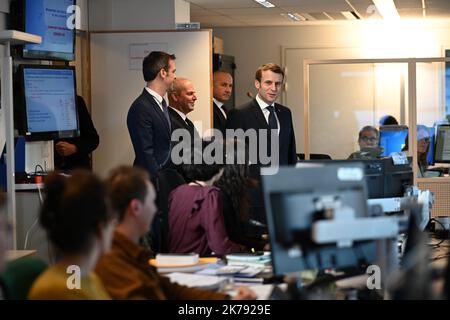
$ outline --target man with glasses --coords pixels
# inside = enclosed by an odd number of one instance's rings
[[[371,126],[364,126],[359,132],[358,142],[360,149],[360,151],[355,152],[350,155],[348,159],[373,159],[379,157],[382,153],[383,149],[379,147],[379,131],[375,127]]]

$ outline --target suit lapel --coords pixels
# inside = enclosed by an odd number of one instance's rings
[[[252,102],[252,104],[251,109],[260,127],[265,129],[269,129],[268,123],[267,122],[261,109],[261,108],[255,98]]]
[[[219,107],[214,103],[213,102],[214,106],[214,112],[216,113],[220,120],[221,124],[221,126],[225,124],[226,120],[226,119],[223,114]]]
[[[145,89],[144,90],[144,96],[147,98],[154,110],[158,115],[169,133],[170,133],[170,128],[165,115],[164,114],[155,98]]]

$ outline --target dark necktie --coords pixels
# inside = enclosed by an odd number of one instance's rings
[[[186,117],[185,121],[190,129],[193,129],[194,128],[194,124],[187,118]]]
[[[276,117],[275,112],[274,106],[268,106],[267,108],[269,111],[270,112],[268,120],[269,128],[277,130],[278,129],[278,125]]]
[[[222,109],[225,119],[227,116],[227,111],[225,107],[225,105],[222,105],[220,108]]]
[[[171,124],[168,108],[167,104],[164,98],[162,100],[161,106],[162,105],[163,112],[165,116],[168,123],[169,129],[171,129]]]

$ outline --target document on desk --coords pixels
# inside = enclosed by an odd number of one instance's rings
[[[189,287],[193,287],[205,289],[214,290],[219,289],[226,285],[230,282],[230,279],[226,277],[218,276],[204,275],[188,273],[174,272],[175,273],[170,273],[166,275],[172,282]]]

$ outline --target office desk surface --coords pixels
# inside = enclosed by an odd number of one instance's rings
[[[6,253],[6,259],[7,261],[11,261],[19,259],[24,257],[31,256],[35,255],[37,251],[35,250],[8,250]]]

